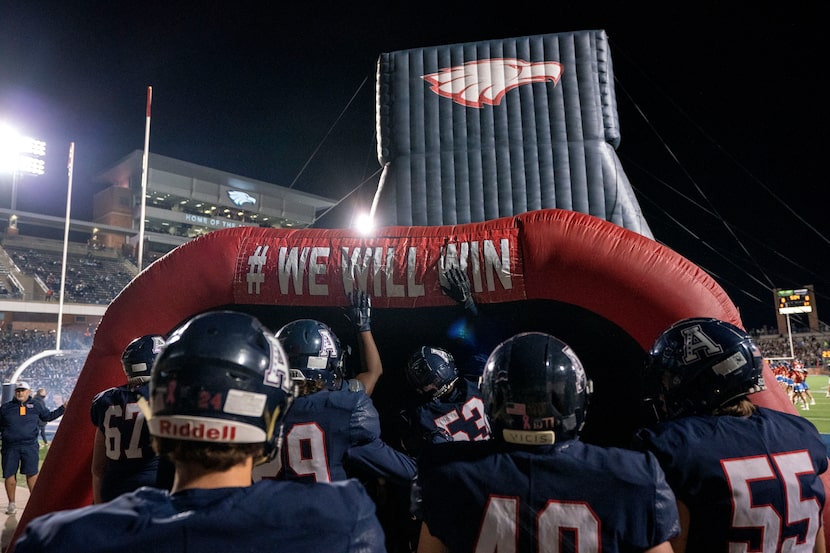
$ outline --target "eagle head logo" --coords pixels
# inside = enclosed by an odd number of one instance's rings
[[[256,205],[256,198],[249,194],[245,192],[236,190],[228,190],[227,194],[231,201],[237,206],[242,206],[247,204]]]
[[[438,72],[421,76],[425,81],[432,85],[430,89],[437,94],[451,99],[455,102],[465,106],[479,108],[485,105],[498,105],[508,91],[521,85],[537,82],[552,81],[555,87],[561,76],[564,67],[559,62],[530,62],[514,58],[496,58],[492,59],[471,61],[459,66],[442,69]]]

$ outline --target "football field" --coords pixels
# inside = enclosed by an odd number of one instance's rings
[[[808,377],[807,381],[816,404],[809,406],[809,411],[799,406],[796,407],[800,414],[812,422],[817,428],[820,433],[830,435],[830,398],[826,397],[828,382],[828,376],[818,375]]]

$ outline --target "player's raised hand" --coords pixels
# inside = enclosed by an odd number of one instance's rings
[[[447,284],[441,284],[442,290],[449,296],[462,305],[474,315],[477,315],[477,308],[471,292],[470,282],[465,272],[458,267],[451,267],[443,273]]]
[[[346,316],[352,323],[358,332],[367,332],[371,331],[371,302],[369,297],[365,291],[359,290],[348,294],[350,305],[346,311]]]

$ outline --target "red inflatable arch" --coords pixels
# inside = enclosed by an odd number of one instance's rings
[[[398,326],[404,335],[420,313],[436,308],[458,308],[440,289],[439,267],[459,264],[470,276],[476,300],[482,309],[507,304],[517,312],[517,303],[552,302],[595,314],[626,332],[644,352],[667,325],[688,316],[711,316],[741,325],[738,311],[721,287],[696,265],[654,241],[603,220],[577,212],[558,210],[539,210],[512,217],[458,226],[383,228],[369,238],[348,230],[238,228],[216,231],[177,248],[139,274],[109,306],[96,331],[94,341],[34,491],[21,518],[14,539],[31,518],[51,511],[88,505],[92,501],[90,466],[95,429],[89,419],[90,402],[97,392],[125,381],[119,359],[124,347],[136,336],[153,333],[165,334],[192,314],[224,306],[280,309],[323,309],[347,305],[346,293],[360,287],[371,294],[374,314],[406,310],[407,317],[397,316],[383,326]],[[768,391],[751,397],[758,403],[791,413],[796,411],[779,387],[771,385]],[[383,380],[394,376],[394,368],[387,366]],[[768,382],[776,382],[767,368]]]

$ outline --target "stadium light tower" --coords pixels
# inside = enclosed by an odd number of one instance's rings
[[[10,207],[13,212],[16,208],[18,176],[23,174],[36,175],[43,175],[45,171],[45,162],[43,158],[46,152],[46,143],[40,140],[22,136],[10,126],[0,123],[0,172],[11,173],[12,178],[11,202]]]

